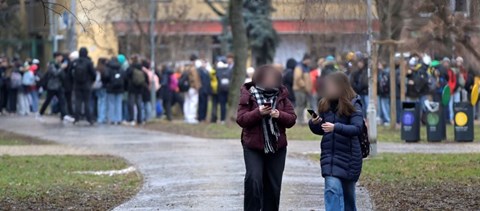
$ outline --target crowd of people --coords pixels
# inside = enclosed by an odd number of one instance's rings
[[[405,95],[407,101],[420,103],[421,107],[425,110],[424,101],[441,102],[442,93],[445,86],[449,86],[451,91],[451,98],[448,105],[444,110],[448,123],[453,124],[453,103],[469,101],[474,84],[480,84],[480,78],[473,68],[467,68],[462,57],[458,57],[452,60],[447,57],[441,58],[415,54],[410,55],[399,54],[395,55],[395,64],[396,84],[396,121],[400,124],[401,104],[400,96],[401,76],[400,70],[402,59],[406,62],[408,68],[405,75]],[[283,82],[290,92],[289,98],[294,104],[300,125],[304,122],[304,112],[306,108],[318,109],[317,105],[322,96],[323,87],[325,82],[324,78],[331,73],[339,71],[345,73],[349,78],[351,85],[356,93],[361,97],[364,116],[369,102],[368,92],[369,88],[368,67],[368,58],[360,52],[348,52],[342,59],[338,59],[333,56],[318,59],[317,64],[313,64],[312,59],[309,55],[305,55],[299,64],[293,58],[287,61],[283,75]],[[387,125],[391,124],[390,109],[390,69],[386,62],[381,61],[376,64],[378,68],[377,89],[378,99],[376,100],[377,116],[379,122]],[[478,102],[475,109],[475,120],[480,110]]]
[[[59,114],[62,121],[77,123],[81,120],[85,120],[90,124],[124,124],[133,125],[142,124],[154,118],[164,117],[169,121],[173,120],[172,107],[178,104],[186,122],[194,124],[200,122],[210,121],[214,123],[219,122],[225,122],[227,106],[228,92],[233,66],[233,56],[219,57],[214,68],[205,60],[192,55],[189,61],[182,65],[173,66],[165,65],[152,71],[150,61],[138,55],[134,55],[128,58],[124,55],[120,54],[111,58],[99,58],[95,65],[89,56],[87,48],[80,48],[80,50],[66,54],[55,52],[52,61],[48,63],[46,70],[41,70],[41,66],[39,59],[27,59],[23,61],[17,58],[10,59],[5,57],[0,57],[0,114],[19,115],[34,115],[37,119],[42,120],[49,106],[51,108],[49,114]],[[212,103],[211,117],[207,118],[209,99]],[[157,98],[157,102],[152,102],[152,96]],[[40,108],[40,99],[44,99]]]
[[[50,114],[59,114],[62,120],[76,123],[84,118],[91,124],[126,124],[133,125],[142,124],[154,118],[164,118],[169,121],[174,120],[173,107],[178,106],[177,113],[183,116],[185,122],[193,124],[201,122],[224,123],[226,119],[228,95],[234,63],[233,55],[216,57],[213,66],[206,60],[193,55],[180,65],[164,65],[152,70],[150,61],[138,55],[133,55],[128,58],[122,54],[109,58],[101,58],[95,63],[90,59],[86,48],[67,54],[55,52],[45,71],[41,69],[42,65],[38,59],[0,58],[0,113],[23,115],[35,115],[40,121],[50,105]],[[354,90],[361,98],[365,115],[369,101],[368,92],[368,61],[366,56],[360,52],[350,52],[339,58],[330,55],[316,61],[306,53],[300,62],[290,58],[284,66],[274,65],[283,74],[282,82],[289,92],[288,98],[293,103],[299,124],[306,124],[305,111],[308,107],[318,111],[318,102],[321,98],[326,76],[337,71],[344,72],[348,77]],[[427,55],[414,54],[410,55],[397,54],[395,59],[397,111],[397,121],[400,120],[401,107],[400,96],[400,61],[405,60],[408,65],[405,83],[407,100],[422,103],[426,100],[441,102],[443,86],[450,86],[451,98],[449,106],[444,110],[449,123],[453,122],[453,102],[467,101],[474,83],[480,83],[480,79],[471,68],[466,68],[462,56],[455,59],[431,57]],[[378,62],[377,98],[378,121],[386,125],[391,124],[390,109],[390,70],[386,62]],[[251,82],[255,69],[251,67],[246,70],[246,82]],[[157,102],[152,102],[152,89],[157,98]],[[475,118],[478,119],[479,105],[475,110]]]

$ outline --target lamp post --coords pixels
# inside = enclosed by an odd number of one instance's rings
[[[375,156],[377,153],[377,123],[375,101],[373,98],[373,90],[374,82],[373,65],[377,65],[372,63],[372,44],[373,40],[372,19],[372,0],[367,0],[367,30],[368,36],[367,43],[368,65],[368,69],[369,87],[368,92],[369,100],[367,108],[367,114],[368,130],[369,138],[371,145],[371,156]]]
[[[156,103],[156,92],[154,80],[155,68],[155,47],[156,49],[155,40],[155,27],[157,8],[157,1],[155,0],[150,0],[150,30],[149,28],[150,34],[150,68],[152,72],[152,76],[150,79],[150,87],[151,103],[152,103],[151,110],[151,117],[152,117],[156,116],[154,115],[156,111],[155,107]]]

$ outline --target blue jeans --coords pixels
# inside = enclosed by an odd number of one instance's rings
[[[122,93],[118,94],[113,93],[109,93],[107,96],[108,104],[108,118],[111,123],[120,123],[122,120],[122,103],[123,95]]]
[[[152,103],[149,101],[145,101],[147,102],[143,102],[143,109],[142,107],[143,114],[142,112],[143,121],[146,122],[152,119],[152,108],[153,110]]]
[[[390,101],[389,97],[379,97],[379,101],[380,115],[379,115],[384,123],[390,123],[391,120],[390,115]]]
[[[325,202],[325,207],[326,211],[356,211],[355,194],[355,182],[341,179],[331,176],[326,176],[325,179],[325,190],[324,194]]]
[[[107,107],[107,96],[106,89],[99,89],[95,91],[95,94],[97,98],[97,122],[100,123],[106,123]]]
[[[454,108],[453,110],[454,106],[453,107],[454,103],[459,102],[460,102],[461,98],[461,96],[460,91],[457,91],[453,93],[450,98],[449,105],[448,104],[449,108],[449,120],[452,121],[454,120]]]
[[[39,109],[39,95],[38,90],[35,89],[30,92],[31,98],[31,111],[35,113],[37,113]]]

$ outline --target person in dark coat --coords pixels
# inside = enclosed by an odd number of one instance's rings
[[[244,184],[245,191],[244,202],[244,210],[278,210],[279,208],[281,186],[286,156],[287,139],[285,130],[294,126],[297,118],[295,114],[293,105],[288,98],[289,94],[286,87],[282,85],[282,75],[273,65],[265,65],[258,68],[255,72],[252,82],[247,83],[242,86],[237,115],[237,123],[242,129],[241,141],[244,149],[244,158],[246,169]]]
[[[353,88],[353,90],[361,97],[363,108],[363,112],[365,116],[366,112],[366,109],[369,103],[368,90],[368,59],[364,58],[360,59],[357,63],[357,67],[358,69],[351,74],[351,84]]]
[[[129,118],[128,120],[132,126],[139,124],[144,124],[143,118],[142,111],[144,105],[143,102],[143,98],[142,94],[147,87],[148,89],[148,75],[141,69],[143,68],[139,57],[137,56],[132,57],[132,62],[131,66],[127,70],[126,75],[127,81],[128,103],[128,108]],[[137,121],[135,124],[135,106],[137,111],[136,120]]]
[[[96,76],[96,71],[91,60],[88,56],[88,51],[85,47],[81,47],[79,51],[79,58],[74,61],[72,65],[73,86],[73,90],[75,101],[75,123],[79,121],[83,110],[86,118],[90,125],[94,125],[94,121],[92,115],[92,110],[90,104],[92,93],[92,85],[95,80]]]
[[[358,137],[362,133],[363,125],[363,119],[361,101],[360,97],[355,93],[350,84],[348,77],[343,73],[337,72],[329,75],[325,81],[325,94],[319,103],[319,115],[309,121],[310,130],[315,134],[323,136],[321,142],[321,165],[322,175],[325,179],[325,207],[327,211],[346,210],[356,210],[355,199],[355,184],[358,180],[362,169],[362,155],[360,143]]]
[[[121,66],[117,58],[113,57],[106,65],[106,71],[102,78],[104,78],[103,82],[106,88],[107,96],[108,107],[108,111],[107,116],[110,123],[115,125],[121,123],[122,119],[122,102],[123,94],[125,90],[125,71],[121,71]]]
[[[287,89],[289,93],[288,99],[294,104],[295,104],[295,96],[293,91],[294,75],[294,70],[297,64],[297,62],[295,59],[291,58],[289,59],[288,59],[286,64],[286,68],[284,71],[283,80],[283,84]]]

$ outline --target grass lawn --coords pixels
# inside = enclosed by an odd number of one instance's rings
[[[216,139],[239,139],[241,132],[241,128],[235,124],[230,125],[210,124],[205,123],[196,125],[186,124],[182,122],[169,122],[160,120],[156,120],[144,126],[149,129],[172,133],[187,135],[197,137]],[[321,137],[313,134],[307,126],[296,125],[291,129],[287,129],[287,135],[289,140],[320,140]],[[381,142],[402,142],[400,136],[400,130],[392,130],[388,127],[378,126],[378,140]],[[447,126],[447,138],[450,142],[454,140],[453,126]],[[421,140],[426,141],[426,130],[424,125],[421,129]],[[480,128],[475,131],[475,136],[477,140],[480,139]]]
[[[50,142],[27,136],[24,136],[0,130],[0,146],[3,145],[38,145],[53,144]]]
[[[360,184],[368,189],[377,210],[477,210],[480,206],[480,154],[382,154],[372,159],[368,159],[364,163]],[[319,155],[315,155],[314,159],[319,159]]]
[[[103,176],[89,175],[73,173],[75,171],[118,170],[130,166],[123,159],[107,156],[1,156],[0,160],[0,209],[13,210],[106,210],[111,209],[131,197],[138,191],[141,184],[141,176],[136,173],[110,176]]]

